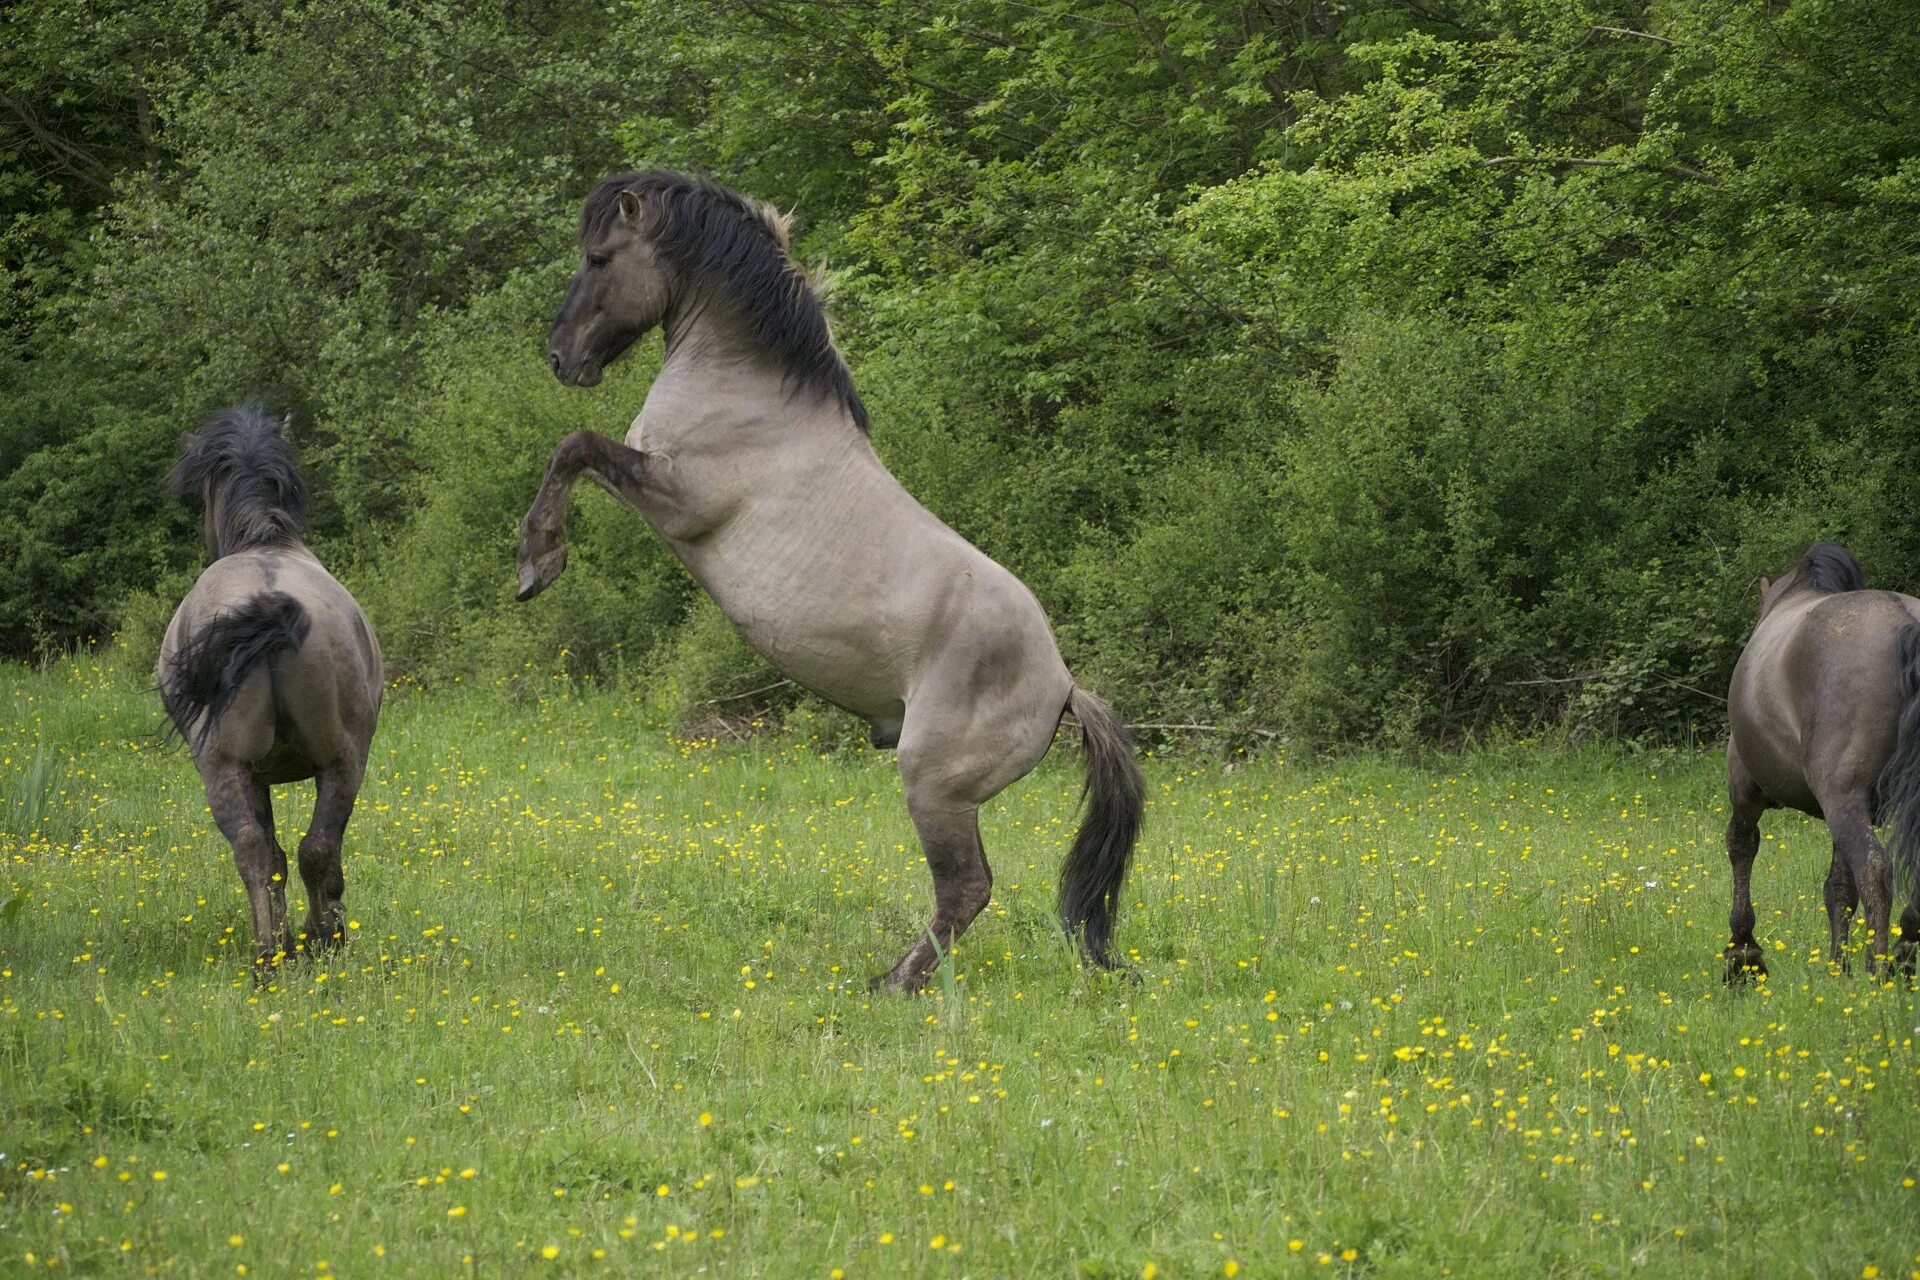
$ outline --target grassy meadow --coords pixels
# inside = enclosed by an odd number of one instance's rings
[[[803,736],[681,743],[649,727],[632,696],[399,690],[390,702],[346,852],[349,947],[256,989],[242,888],[184,753],[155,749],[156,702],[111,653],[0,673],[0,1274],[217,1276],[1489,1276],[1920,1276],[1920,1018],[1912,992],[1834,973],[1822,959],[1825,829],[1793,815],[1770,818],[1755,889],[1773,980],[1737,997],[1719,981],[1727,892],[1718,757],[1506,750],[1414,766],[1177,756],[1148,759],[1152,809],[1119,929],[1140,981],[1082,973],[1050,924],[1054,878],[1075,824],[1078,761],[1063,748],[983,816],[997,897],[924,997],[874,998],[865,989],[923,922],[929,891],[888,753],[826,748]],[[311,789],[276,792],[282,844],[298,840]]]

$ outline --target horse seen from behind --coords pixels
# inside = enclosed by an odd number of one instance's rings
[[[317,798],[310,827],[298,847],[298,866],[309,897],[304,941],[308,950],[337,945],[343,938],[342,840],[362,782],[382,696],[383,670],[379,645],[360,607],[303,543],[307,491],[281,422],[248,405],[225,410],[182,439],[183,455],[167,480],[176,495],[198,492],[205,509],[205,538],[211,562],[179,606],[164,635],[157,670],[159,692],[173,728],[191,749],[215,823],[230,844],[251,905],[257,971],[296,951],[286,906],[287,855],[277,842],[269,787],[274,784],[314,778]]]
[[[1920,934],[1920,903],[1915,900],[1915,871],[1920,859],[1920,598],[1867,587],[1855,557],[1834,542],[1811,546],[1780,579],[1761,578],[1759,617],[1733,674],[1728,701],[1730,732],[1727,754],[1730,815],[1726,838],[1732,873],[1731,941],[1725,951],[1728,982],[1766,974],[1750,894],[1751,869],[1759,847],[1758,819],[1768,808],[1793,808],[1825,820],[1833,837],[1833,856],[1825,887],[1832,960],[1845,964],[1843,949],[1856,905],[1863,906],[1870,933],[1868,971],[1879,975],[1890,958],[1910,969]],[[1890,946],[1891,902],[1896,886],[1907,894],[1897,955]],[[1873,828],[1889,819],[1891,858]]]
[[[865,412],[808,276],[788,256],[788,220],[765,205],[705,180],[660,170],[609,177],[586,198],[579,229],[581,260],[549,337],[549,363],[563,384],[593,387],[605,367],[656,326],[664,331],[664,362],[622,444],[587,431],[563,439],[521,528],[519,598],[531,599],[562,573],[564,512],[571,485],[584,473],[645,519],[756,650],[792,680],[868,722],[875,744],[896,747],[906,804],[934,881],[933,921],[875,986],[916,990],[988,901],[993,878],[978,834],[978,807],[1040,762],[1067,710],[1078,718],[1086,746],[1088,811],[1062,868],[1058,914],[1091,963],[1108,966],[1117,900],[1143,819],[1144,785],[1124,725],[1106,704],[1077,685],[1063,662],[1040,604],[1022,582],[935,517],[898,483],[869,444]]]

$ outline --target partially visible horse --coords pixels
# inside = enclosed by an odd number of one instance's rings
[[[360,607],[303,543],[307,491],[279,421],[248,405],[225,410],[182,439],[183,455],[167,480],[176,495],[198,491],[205,505],[205,541],[212,561],[182,602],[165,633],[157,669],[159,691],[172,725],[191,748],[215,822],[230,844],[250,900],[257,966],[295,952],[286,903],[287,855],[277,842],[269,786],[313,777],[317,799],[309,830],[298,846],[298,865],[309,896],[304,940],[311,950],[342,941],[342,839],[362,781],[383,691],[382,659],[377,640]]]
[[[1143,819],[1144,785],[1123,724],[1103,701],[1077,686],[1061,658],[1042,608],[1022,582],[943,523],[900,486],[869,444],[864,410],[807,276],[787,255],[787,220],[766,206],[707,181],[660,170],[609,177],[586,198],[578,236],[583,257],[549,337],[551,366],[564,384],[595,386],[606,366],[657,325],[664,330],[664,362],[623,445],[588,431],[560,443],[521,530],[519,598],[531,599],[564,569],[563,523],[569,490],[584,472],[648,522],[755,649],[794,681],[867,721],[876,745],[897,747],[907,806],[934,879],[933,922],[876,986],[917,989],[988,901],[993,878],[978,834],[978,806],[1032,769],[1047,752],[1065,711],[1077,716],[1086,742],[1088,811],[1061,872],[1059,915],[1090,961],[1106,966],[1118,896]]]
[[[1815,543],[1779,580],[1760,579],[1759,619],[1734,671],[1729,694],[1728,787],[1731,809],[1726,838],[1732,873],[1731,940],[1725,952],[1728,982],[1767,972],[1755,937],[1749,878],[1759,845],[1758,819],[1770,807],[1792,808],[1826,820],[1833,838],[1833,856],[1825,887],[1832,960],[1844,961],[1843,949],[1856,903],[1863,906],[1870,933],[1869,972],[1879,973],[1890,955],[1909,968],[1920,936],[1920,903],[1915,900],[1915,870],[1920,861],[1920,598],[1867,588],[1855,557],[1834,542]],[[1888,944],[1895,867],[1907,896],[1897,957]],[[1875,822],[1890,816],[1892,860],[1875,833]]]

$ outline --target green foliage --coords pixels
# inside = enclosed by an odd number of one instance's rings
[[[27,838],[37,831],[46,815],[53,782],[53,756],[43,743],[36,748],[31,762],[23,764],[7,782],[4,796],[5,808],[0,810],[0,829],[15,837]],[[9,918],[19,911],[18,895],[0,908],[0,919]]]
[[[211,406],[260,390],[294,406],[316,487],[318,546],[366,598],[397,669],[423,680],[631,679],[667,719],[769,681],[646,530],[602,495],[582,493],[569,527],[573,569],[536,605],[510,603],[513,530],[553,441],[579,426],[619,433],[644,394],[648,354],[589,395],[553,386],[538,345],[568,268],[574,202],[603,171],[653,162],[700,168],[804,214],[803,257],[836,267],[838,331],[874,416],[876,446],[915,494],[1035,587],[1078,673],[1138,720],[1275,728],[1301,741],[1450,741],[1555,721],[1581,732],[1678,739],[1714,731],[1727,672],[1751,613],[1744,583],[1822,535],[1848,541],[1877,585],[1920,585],[1920,529],[1913,522],[1920,394],[1920,33],[1893,10],[1841,0],[1414,4],[948,3],[407,6],[348,0],[236,9],[187,0],[80,15],[74,0],[33,0],[0,26],[0,94],[13,113],[0,128],[0,258],[10,286],[0,337],[0,649],[31,653],[148,617],[198,559],[191,516],[157,494],[175,434]]]

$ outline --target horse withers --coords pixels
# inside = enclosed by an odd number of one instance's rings
[[[183,455],[167,480],[176,495],[198,491],[204,504],[206,545],[212,561],[183,600],[166,630],[157,667],[159,692],[172,725],[191,750],[216,824],[231,846],[250,901],[258,967],[296,951],[284,894],[289,860],[277,841],[269,788],[274,784],[314,778],[317,800],[309,829],[298,847],[298,865],[309,897],[304,944],[312,950],[343,940],[342,838],[361,785],[383,691],[382,659],[376,637],[357,603],[303,543],[307,492],[281,421],[245,405],[226,410],[181,439]]]
[[[989,900],[992,878],[976,823],[979,806],[1032,769],[1047,752],[1065,711],[1077,716],[1086,742],[1088,811],[1061,872],[1059,915],[1093,963],[1107,965],[1114,913],[1144,812],[1144,785],[1123,724],[1103,701],[1077,686],[1060,655],[1041,606],[1020,580],[940,521],[899,484],[869,444],[864,411],[808,277],[787,254],[787,220],[766,206],[708,181],[659,170],[607,178],[587,197],[580,224],[581,262],[549,338],[549,363],[564,384],[594,386],[608,364],[656,326],[664,330],[664,361],[623,444],[583,431],[562,441],[522,527],[519,598],[540,593],[564,568],[563,522],[569,488],[583,472],[648,521],[751,645],[792,680],[867,721],[876,745],[896,747],[907,807],[934,879],[933,922],[876,985],[916,989]]]
[[[1825,820],[1833,837],[1833,856],[1825,887],[1832,960],[1840,962],[1856,905],[1862,905],[1870,932],[1869,971],[1878,974],[1890,957],[1910,969],[1920,934],[1920,904],[1915,897],[1915,869],[1920,860],[1920,599],[1891,591],[1867,590],[1859,564],[1842,546],[1824,541],[1811,547],[1778,580],[1760,579],[1759,618],[1734,671],[1729,694],[1728,787],[1731,811],[1726,838],[1732,873],[1731,940],[1725,952],[1727,981],[1766,974],[1750,894],[1751,869],[1759,846],[1758,818],[1769,808],[1793,808]],[[1907,898],[1897,955],[1890,947],[1890,919],[1896,867]],[[1892,859],[1873,828],[1890,818]]]

